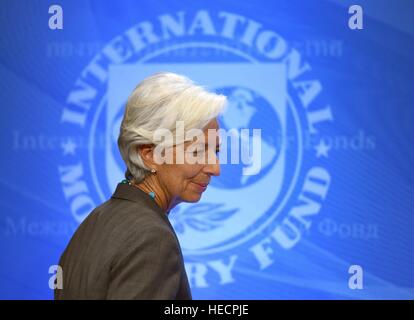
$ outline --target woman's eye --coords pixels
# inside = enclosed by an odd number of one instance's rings
[[[203,150],[196,150],[192,152],[193,156],[199,156],[203,154],[204,153]]]

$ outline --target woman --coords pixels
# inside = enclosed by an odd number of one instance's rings
[[[55,299],[192,299],[179,242],[167,216],[171,209],[181,202],[198,202],[213,176],[221,174],[216,154],[219,142],[217,117],[223,110],[227,99],[223,96],[208,92],[193,83],[186,77],[170,73],[157,73],[147,78],[138,85],[129,97],[121,126],[118,142],[119,149],[127,168],[126,179],[118,185],[111,199],[96,208],[83,222],[75,233],[60,260],[63,278],[63,289],[55,289]],[[171,138],[160,139],[160,133],[165,133],[167,128]],[[208,141],[205,149],[200,148],[200,141]],[[188,136],[189,132],[196,130],[202,134]],[[177,161],[184,156],[184,162]]]

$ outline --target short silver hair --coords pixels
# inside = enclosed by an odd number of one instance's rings
[[[170,130],[174,135],[177,121],[183,121],[186,132],[192,129],[202,129],[222,112],[227,103],[227,98],[223,95],[206,91],[203,87],[196,85],[187,77],[169,72],[160,72],[145,78],[133,91],[128,99],[120,130],[118,145],[121,155],[127,167],[125,177],[139,184],[151,170],[144,163],[138,152],[138,145],[159,143],[153,139],[155,130],[162,128]]]

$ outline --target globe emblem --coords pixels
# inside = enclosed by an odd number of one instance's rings
[[[219,117],[220,127],[229,133],[232,132],[239,146],[238,150],[238,163],[230,163],[231,148],[230,137],[227,138],[226,151],[227,158],[225,163],[221,165],[221,173],[220,177],[212,179],[212,186],[228,189],[235,189],[247,186],[255,182],[268,172],[270,168],[275,162],[279,154],[278,147],[281,142],[281,128],[279,120],[272,107],[266,99],[250,89],[242,87],[231,86],[217,89],[216,91],[228,97],[228,106],[224,114]],[[251,165],[252,151],[253,143],[261,143],[261,169],[259,173],[254,175],[243,175],[243,169]],[[261,128],[261,137],[259,141],[254,141],[252,134],[254,128]],[[240,129],[249,129],[249,138],[247,139],[240,135]],[[243,161],[241,155],[243,152],[250,157],[250,163]],[[237,129],[232,131],[229,129]]]
[[[221,262],[232,267],[232,259],[239,256],[245,247],[250,255],[255,245],[271,239],[282,245],[283,249],[291,249],[301,237],[304,230],[295,231],[294,225],[287,225],[293,219],[313,217],[319,210],[319,206],[302,204],[303,190],[318,189],[313,194],[324,197],[329,186],[329,172],[325,170],[324,163],[316,165],[307,160],[314,160],[309,117],[324,114],[327,118],[316,122],[331,120],[329,105],[323,109],[312,109],[303,103],[303,86],[296,87],[293,81],[307,71],[300,55],[295,49],[289,50],[283,59],[268,59],[267,52],[250,51],[235,38],[230,43],[228,37],[219,42],[195,34],[195,37],[177,37],[158,44],[145,46],[144,50],[108,65],[106,81],[101,84],[89,83],[85,76],[94,64],[88,65],[79,79],[99,92],[91,102],[95,106],[86,112],[88,126],[79,128],[78,118],[67,121],[68,128],[87,131],[87,156],[78,164],[69,168],[72,174],[84,175],[85,184],[78,184],[87,189],[74,199],[70,199],[72,215],[79,222],[88,215],[86,209],[73,209],[73,203],[80,198],[88,200],[91,205],[108,200],[117,185],[124,177],[125,165],[120,155],[117,143],[120,126],[127,98],[137,84],[146,77],[161,70],[186,75],[194,81],[228,97],[229,107],[219,118],[220,127],[226,131],[247,129],[249,136],[237,135],[239,145],[239,155],[252,150],[253,129],[261,129],[260,141],[261,151],[260,172],[252,175],[242,175],[251,166],[251,162],[221,163],[221,176],[212,178],[210,185],[198,203],[183,203],[173,209],[168,217],[179,239],[183,254],[187,260],[207,267],[206,262]],[[109,49],[115,50],[121,36],[107,45]],[[289,246],[279,234],[287,238],[295,237],[295,241]],[[78,84],[71,94],[83,92]],[[227,154],[231,154],[228,143],[225,149]],[[66,187],[68,183],[62,179],[62,186]],[[318,83],[317,79],[303,82]],[[280,45],[286,42],[280,37]],[[127,29],[133,31],[137,26]],[[258,263],[263,263],[257,256]]]

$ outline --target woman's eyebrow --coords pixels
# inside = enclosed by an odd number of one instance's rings
[[[216,143],[216,148],[220,148],[222,144],[223,143],[218,143],[217,145]],[[208,141],[206,144],[205,142],[205,147],[208,147],[209,145]]]

